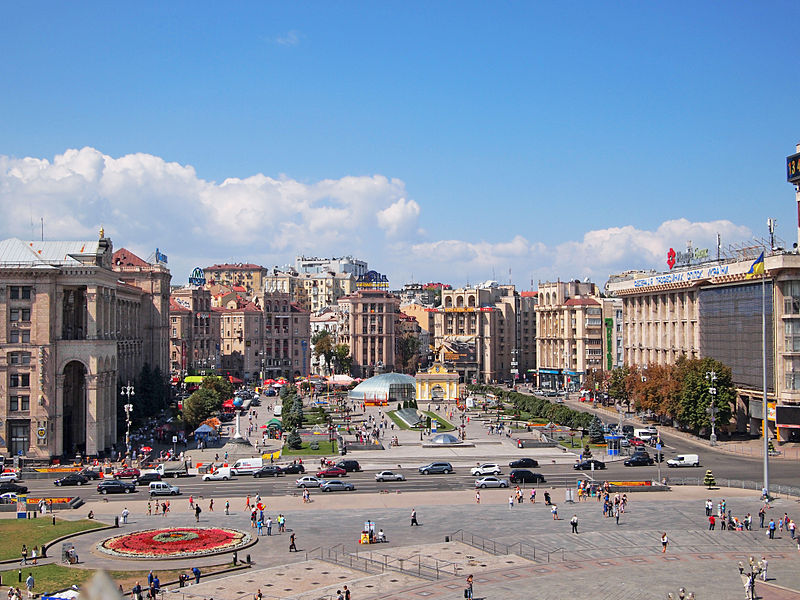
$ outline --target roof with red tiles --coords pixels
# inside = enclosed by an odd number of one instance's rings
[[[578,306],[582,305],[589,306],[598,306],[601,304],[595,300],[591,298],[571,298],[564,302],[565,306]]]
[[[257,264],[247,263],[239,263],[233,264],[226,263],[222,264],[217,264],[204,268],[204,271],[236,270],[261,270],[266,268]]]
[[[170,303],[169,308],[170,312],[181,312],[190,313],[191,311],[187,308],[179,304],[170,296]]]
[[[521,297],[534,297],[538,296],[538,291],[522,291],[520,294]]]
[[[120,248],[112,254],[112,266],[143,267],[151,267],[151,265],[129,250],[125,248]]]

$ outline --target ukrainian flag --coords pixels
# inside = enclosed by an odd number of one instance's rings
[[[763,250],[760,255],[752,265],[746,275],[746,279],[751,279],[758,275],[765,275],[764,256]]]

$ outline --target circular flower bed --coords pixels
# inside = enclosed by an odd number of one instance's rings
[[[174,528],[154,529],[111,537],[99,543],[97,548],[102,552],[115,556],[129,558],[181,558],[208,555],[231,551],[246,545],[252,540],[251,535],[242,531],[224,528],[178,527]]]

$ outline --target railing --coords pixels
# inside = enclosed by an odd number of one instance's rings
[[[560,548],[548,551],[542,550],[537,550],[535,546],[526,542],[520,542],[510,545],[487,538],[469,533],[462,530],[458,530],[449,536],[452,541],[458,541],[494,555],[503,556],[513,554],[534,562],[545,563],[549,563],[559,556],[562,562],[566,560],[566,549]]]
[[[715,486],[748,489],[759,491],[763,490],[763,483],[750,480],[744,480],[720,478],[715,478]],[[800,497],[800,487],[777,484],[770,484],[769,489],[771,494]],[[678,485],[705,486],[703,477],[667,477],[667,485]]]
[[[342,543],[330,548],[316,548],[306,553],[306,559],[317,558],[324,561],[344,566],[367,573],[383,573],[390,571],[406,574],[429,580],[436,580],[444,576],[458,575],[458,567],[455,563],[434,559],[433,563],[423,561],[421,556],[406,559],[393,557],[380,553],[369,551],[365,554],[354,553],[348,552]]]

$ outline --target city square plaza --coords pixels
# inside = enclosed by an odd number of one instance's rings
[[[769,559],[768,582],[756,584],[760,599],[800,598],[800,552],[786,530],[772,540],[758,527],[759,493],[753,490],[676,486],[665,492],[628,492],[628,506],[618,523],[602,515],[602,505],[595,497],[581,502],[565,502],[566,490],[554,482],[537,486],[536,504],[529,502],[530,484],[523,488],[524,503],[508,505],[513,489],[481,490],[479,504],[471,487],[430,491],[404,491],[403,484],[383,484],[390,490],[377,493],[311,493],[311,503],[304,503],[300,493],[272,492],[272,480],[254,480],[250,501],[260,492],[267,516],[282,514],[288,519],[286,533],[259,536],[257,544],[239,552],[238,561],[252,560],[251,568],[225,575],[215,575],[183,588],[168,584],[166,598],[232,600],[253,598],[260,588],[264,598],[337,598],[337,591],[347,584],[354,599],[463,598],[466,576],[474,574],[474,598],[557,599],[569,598],[663,599],[683,588],[701,598],[744,598],[744,588],[738,567],[739,561],[747,567],[750,557]],[[506,466],[509,457],[520,456],[513,439],[487,435],[475,419],[468,426],[468,446],[433,449],[419,442],[418,431],[393,431],[401,437],[401,447],[351,453],[371,478],[371,471],[401,467],[408,474],[429,460],[449,460],[461,475],[478,462],[493,461]],[[168,516],[147,516],[147,499],[124,499],[130,514],[129,523],[116,530],[86,534],[73,539],[83,567],[114,570],[187,569],[231,562],[231,554],[193,559],[157,560],[125,560],[99,553],[96,544],[116,533],[160,527],[197,527],[186,493],[172,499]],[[255,535],[241,488],[226,497],[222,481],[210,495],[193,495],[203,509],[199,526],[235,528]],[[753,514],[753,531],[709,531],[704,506],[707,497],[718,503],[723,497],[736,517]],[[79,519],[92,509],[97,519],[112,524],[124,502],[90,501],[78,510],[60,513],[64,518]],[[556,448],[525,449],[524,455],[570,471],[576,455]],[[798,501],[790,496],[775,499],[766,519],[797,515]],[[389,543],[360,545],[360,534],[368,520],[384,531]],[[212,460],[215,449],[188,451],[194,463]],[[549,490],[560,520],[555,520],[542,495]],[[298,552],[289,552],[289,535],[295,533]],[[579,534],[571,533],[570,518],[577,514]],[[666,532],[670,541],[666,552],[662,554],[661,535]],[[411,527],[411,510],[416,510],[419,526]],[[451,476],[430,475],[445,484]],[[315,457],[304,459],[313,473]],[[224,515],[225,500],[230,500],[230,515]],[[603,473],[595,472],[595,481],[603,482]],[[211,496],[216,509],[208,511]]]

